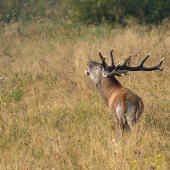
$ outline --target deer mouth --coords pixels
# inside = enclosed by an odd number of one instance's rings
[[[91,73],[87,70],[85,70],[85,73],[88,77],[90,74]]]

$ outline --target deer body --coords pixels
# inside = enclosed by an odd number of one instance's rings
[[[111,66],[107,66],[105,62],[105,58],[102,57],[100,51],[99,53],[100,57],[102,60],[102,64],[94,61],[88,61],[87,63],[88,67],[88,71],[85,71],[86,75],[88,75],[95,84],[101,95],[105,103],[108,107],[110,112],[111,117],[115,123],[119,126],[122,131],[124,130],[126,124],[128,124],[131,129],[140,117],[143,112],[144,108],[144,106],[141,98],[136,94],[130,90],[126,88],[123,87],[115,77],[116,76],[128,75],[127,70],[137,71],[141,70],[146,71],[150,71],[158,69],[163,69],[159,66],[161,66],[163,60],[157,65],[153,67],[149,68],[143,67],[143,65],[146,60],[149,56],[150,54],[144,59],[138,67],[130,67],[126,66],[127,59],[125,62],[121,67],[119,63],[116,67],[114,64],[112,53],[112,49],[110,53],[111,57],[111,61],[112,65]]]
[[[111,76],[107,78],[103,78],[96,86],[98,89],[105,103],[108,107],[110,112],[111,117],[116,124],[122,129],[120,130],[124,130],[125,125],[128,124],[130,127],[131,128],[133,127],[135,122],[136,122],[143,112],[143,108],[144,108],[142,100],[140,97],[128,89],[123,87],[117,80],[114,76]]]

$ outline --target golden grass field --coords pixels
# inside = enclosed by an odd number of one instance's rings
[[[17,169],[22,170],[39,169],[48,170],[85,170],[144,170],[155,169],[166,170],[170,169],[170,68],[170,23],[157,27],[133,25],[125,28],[118,28],[112,29],[106,25],[101,26],[81,27],[73,28],[66,25],[55,25],[47,22],[27,24],[15,23],[0,26],[0,78],[0,120],[0,169],[5,170],[13,170]],[[132,131],[126,130],[123,137],[117,135],[110,119],[109,113],[92,81],[83,73],[87,68],[86,64],[88,60],[92,60],[101,62],[97,52],[102,51],[103,56],[108,56],[112,48],[115,48],[114,54],[115,64],[127,58],[131,54],[133,54],[131,66],[137,66],[148,53],[152,53],[144,66],[152,66],[158,64],[163,57],[166,57],[162,65],[164,71],[140,72],[135,72],[128,76],[118,78],[123,86],[129,88],[143,98],[145,109],[140,121]],[[111,62],[109,56],[107,62]]]

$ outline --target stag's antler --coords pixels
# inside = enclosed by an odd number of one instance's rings
[[[148,58],[151,54],[151,53],[147,55],[147,56],[141,63],[138,67],[131,67],[127,66],[128,62],[129,62],[131,57],[132,57],[132,55],[128,57],[125,61],[123,65],[120,66],[120,65],[122,62],[115,66],[114,63],[113,57],[112,53],[114,49],[113,48],[110,52],[111,62],[111,66],[107,66],[106,62],[105,61],[106,58],[103,58],[101,54],[101,52],[99,52],[100,58],[102,59],[102,63],[104,68],[107,72],[107,76],[114,75],[120,76],[122,75],[126,75],[130,74],[126,72],[131,71],[150,71],[159,69],[162,70],[161,65],[163,61],[165,58],[165,57],[162,59],[158,65],[151,67],[144,67],[143,65],[144,63]],[[118,71],[121,70],[123,71]]]
[[[129,67],[126,65],[126,61],[125,60],[124,64],[118,67],[118,70],[122,70],[137,71],[151,71],[159,69],[161,70],[164,68],[161,68],[161,65],[163,61],[165,58],[165,57],[161,60],[159,64],[153,67],[148,67],[148,68],[143,66],[144,63],[148,58],[151,54],[152,53],[148,54],[147,56],[141,63],[138,67]]]

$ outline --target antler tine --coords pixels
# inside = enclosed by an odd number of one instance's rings
[[[151,54],[150,52],[141,63],[140,66],[144,67],[143,66],[144,62],[146,61]]]
[[[132,53],[125,61],[127,65],[128,60],[130,62],[131,61],[131,57],[134,55]],[[130,63],[129,62],[129,64],[130,64]]]
[[[113,53],[112,53],[115,48],[114,48],[110,51],[111,63],[111,68],[113,69],[115,67],[113,57]]]
[[[102,51],[99,51],[99,55],[102,61],[102,66],[103,64],[104,70],[105,68],[108,73],[109,71],[109,69],[105,61],[105,60],[107,56],[104,58],[102,57],[101,52]]]
[[[124,62],[123,61],[119,63],[118,63],[115,68],[115,70],[117,70],[120,64]]]
[[[104,61],[107,57],[106,55],[104,58]]]
[[[161,65],[163,61],[165,58],[165,56],[160,62],[159,64],[158,64],[161,70],[163,70],[163,68],[161,68]]]
[[[103,58],[101,54],[101,51],[99,51],[99,55],[103,62]]]
[[[132,56],[134,54],[131,54],[125,61],[123,65],[121,67],[120,64],[124,62],[123,61],[117,64],[115,68],[117,71],[120,65],[121,68],[122,67],[127,67],[127,65],[126,65],[129,60]]]

